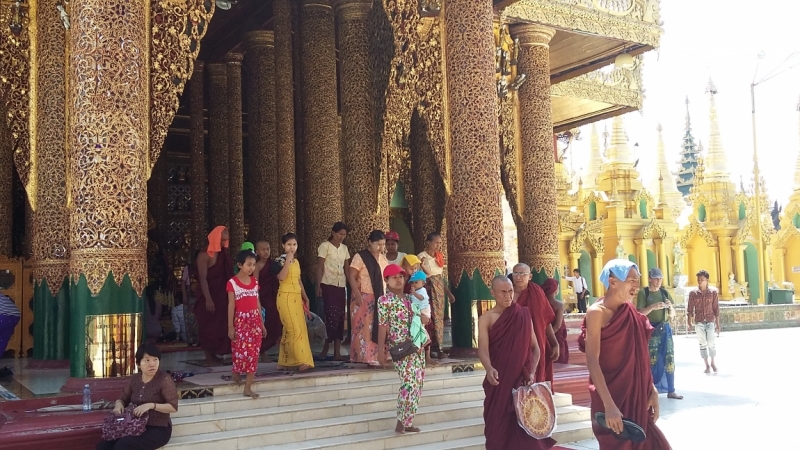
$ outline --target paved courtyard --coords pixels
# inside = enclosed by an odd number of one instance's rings
[[[717,374],[703,374],[704,368],[695,336],[675,336],[676,368],[676,391],[686,397],[682,400],[671,400],[661,395],[661,417],[657,423],[675,450],[712,448],[721,449],[781,449],[800,448],[794,434],[800,427],[796,414],[800,401],[800,390],[798,386],[800,327],[768,330],[723,332],[717,340]],[[564,447],[574,449],[599,449],[597,441],[586,441]]]

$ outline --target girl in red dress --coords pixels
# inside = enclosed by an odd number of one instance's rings
[[[237,254],[236,261],[239,271],[234,277],[229,280],[226,287],[228,294],[228,336],[231,340],[232,354],[232,378],[237,384],[241,383],[240,374],[246,373],[246,381],[243,395],[253,398],[259,398],[258,394],[252,391],[251,387],[258,364],[262,337],[266,337],[266,330],[260,314],[261,306],[259,300],[259,287],[257,279],[252,276],[256,266],[256,254],[250,250],[244,250]]]

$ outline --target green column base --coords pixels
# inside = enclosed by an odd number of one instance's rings
[[[70,320],[69,281],[66,276],[62,281],[58,291],[54,297],[49,287],[48,280],[44,279],[34,285],[33,308],[34,319],[33,328],[34,343],[33,352],[34,359],[45,360],[61,360],[70,359]]]
[[[456,298],[456,302],[451,307],[451,315],[453,348],[464,349],[470,349],[477,348],[478,319],[481,314],[494,306],[494,300],[487,285],[482,279],[480,272],[476,268],[471,279],[466,271],[462,271],[458,286],[451,285],[452,292]],[[496,275],[502,274],[497,270]]]
[[[126,273],[120,286],[115,283],[113,276],[109,273],[102,288],[97,296],[92,296],[87,284],[86,278],[82,274],[77,283],[70,285],[70,346],[71,350],[70,361],[70,377],[83,378],[93,376],[87,369],[87,361],[86,342],[88,337],[86,320],[87,316],[114,314],[140,314],[142,327],[138,330],[138,336],[133,337],[137,347],[142,341],[142,336],[145,336],[145,325],[144,304],[143,297],[138,295],[132,286],[130,278]],[[108,351],[118,353],[124,350],[108,347]],[[128,334],[134,330],[127,330]],[[135,348],[129,350],[135,352]]]

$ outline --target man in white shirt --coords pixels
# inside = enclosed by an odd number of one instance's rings
[[[573,269],[573,277],[566,276],[563,278],[568,281],[572,282],[574,291],[577,297],[578,309],[580,313],[586,313],[587,308],[586,299],[589,293],[586,281],[581,275],[580,269]]]

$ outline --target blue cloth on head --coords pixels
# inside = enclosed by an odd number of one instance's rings
[[[609,278],[612,273],[616,279],[625,281],[632,267],[640,274],[638,266],[634,263],[626,259],[611,259],[604,267],[599,278],[607,290],[609,286]]]

